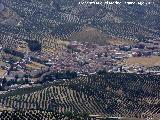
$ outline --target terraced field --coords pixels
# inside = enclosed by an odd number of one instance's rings
[[[50,86],[52,87],[48,87],[42,90],[39,90],[35,92],[28,94],[18,95],[12,96],[6,97],[8,98],[1,99],[1,103],[5,106],[12,107],[16,109],[24,109],[22,110],[31,109],[37,109],[50,110],[54,110],[58,112],[73,111],[79,112],[84,112],[89,113],[87,112],[96,113],[103,113],[103,108],[102,106],[98,106],[95,99],[91,96],[88,96],[82,93],[76,92],[75,90],[69,89],[67,88],[69,87],[61,86]],[[85,103],[85,104],[82,103],[86,102]]]
[[[143,75],[127,74],[107,74],[105,75],[96,75],[83,77],[79,77],[74,79],[57,82],[51,84],[45,85],[39,87],[29,88],[22,89],[7,93],[4,95],[0,96],[0,102],[3,106],[10,107],[14,109],[21,110],[33,109],[54,111],[59,112],[63,112],[70,111],[78,113],[83,113],[96,114],[108,116],[127,117],[134,117],[139,118],[147,116],[154,116],[159,114],[160,110],[160,100],[159,98],[160,94],[159,87],[159,82],[160,76]]]

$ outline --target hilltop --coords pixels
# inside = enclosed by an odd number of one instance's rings
[[[84,27],[81,31],[74,33],[68,38],[70,41],[75,41],[86,42],[93,43],[106,44],[107,42],[107,37],[108,39],[107,35],[106,35],[99,30],[95,28],[89,27]]]

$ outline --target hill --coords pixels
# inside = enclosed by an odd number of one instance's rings
[[[84,26],[79,32],[72,33],[68,38],[69,41],[74,41],[85,42],[92,43],[92,44],[96,43],[100,45],[109,44],[117,45],[128,44],[133,44],[137,42],[136,40],[130,40],[125,38],[121,38],[110,36],[98,29],[97,28]]]
[[[59,112],[63,112],[70,111],[78,113],[99,114],[99,115],[108,116],[113,117],[111,116],[122,117],[134,117],[139,118],[148,116],[153,117],[158,114],[160,109],[159,106],[160,102],[159,99],[159,82],[160,76],[128,74],[109,73],[105,75],[82,76],[74,79],[56,82],[44,85],[37,87],[29,88],[25,88],[14,91],[9,92],[5,95],[1,95],[0,100],[3,106],[10,107],[17,110],[22,109],[22,110],[33,109],[54,111]]]
[[[154,39],[158,39],[160,37],[159,30],[160,26],[159,22],[160,10],[159,12],[160,3],[156,0],[152,0],[153,3],[149,5],[140,5],[136,4],[132,5],[123,4],[117,5],[104,5],[106,4],[98,5],[92,5],[84,4],[82,5],[78,3],[83,0],[64,0],[66,1],[58,0],[60,1],[54,0],[55,1],[49,0],[46,1],[42,0],[2,0],[3,5],[12,13],[13,13],[11,17],[5,21],[0,22],[1,30],[0,35],[4,36],[4,35],[8,38],[11,34],[15,34],[15,29],[19,31],[16,35],[21,39],[34,40],[41,41],[44,34],[48,34],[61,39],[70,40],[75,40],[73,39],[84,41],[89,40],[89,42],[95,42],[103,44],[106,40],[106,36],[109,36],[120,39],[131,40],[145,41]],[[86,26],[94,28],[93,30],[89,30],[86,35],[83,26]],[[34,34],[39,37],[30,38],[30,34]],[[3,14],[0,18],[0,21],[4,17],[3,11],[0,14]],[[14,29],[8,29],[12,27]],[[89,38],[88,35],[92,37]],[[125,1],[121,0],[123,2]]]
[[[95,43],[104,44],[108,42],[106,42],[108,37],[106,36],[108,35],[106,35],[99,30],[91,27],[84,27],[81,31],[74,33],[68,38],[68,40],[73,41],[87,42],[91,43]]]

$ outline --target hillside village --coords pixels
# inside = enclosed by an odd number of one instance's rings
[[[57,49],[53,52],[49,51],[39,51],[34,52],[29,49],[27,42],[19,42],[17,49],[12,49],[1,47],[1,58],[0,56],[1,62],[1,72],[0,77],[5,80],[9,82],[6,88],[7,89],[22,87],[26,87],[29,85],[23,85],[31,83],[29,86],[36,82],[40,79],[41,75],[48,71],[51,71],[55,73],[63,73],[67,71],[76,72],[77,76],[81,76],[85,75],[96,74],[101,71],[112,72],[144,74],[152,74],[159,75],[160,73],[159,69],[153,69],[158,67],[160,63],[159,61],[157,64],[151,66],[147,66],[139,64],[134,64],[128,65],[124,62],[128,59],[141,58],[148,58],[153,59],[157,56],[158,60],[160,53],[160,41],[158,40],[137,43],[133,45],[114,45],[110,44],[103,46],[97,45],[99,44],[82,43],[75,41],[70,42],[66,44],[62,49]],[[20,86],[15,84],[15,80],[20,82]],[[1,84],[4,84],[2,79]]]
[[[5,110],[8,109],[13,109],[13,112],[2,112],[2,117],[11,117],[10,115],[15,112],[16,114],[23,113],[21,110],[28,110],[33,109],[38,111],[37,114],[42,117],[39,112],[53,111],[53,113],[46,113],[49,118],[57,111],[60,113],[71,112],[84,113],[90,113],[90,117],[94,119],[103,119],[102,115],[111,116],[110,119],[125,119],[125,117],[137,117],[133,120],[140,118],[145,118],[145,120],[154,119],[155,117],[159,118],[159,93],[160,61],[160,40],[159,7],[160,5],[158,0],[153,0],[154,4],[144,5],[145,6],[120,4],[118,5],[84,5],[78,4],[79,0],[0,0],[0,107]],[[35,116],[35,111],[30,111],[31,116]],[[125,116],[124,118],[120,116]]]

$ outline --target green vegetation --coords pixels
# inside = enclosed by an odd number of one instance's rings
[[[37,41],[28,41],[28,46],[31,51],[37,51],[41,50],[41,44]]]
[[[18,57],[14,56],[10,58],[10,62],[13,63],[17,62],[21,59]]]
[[[77,77],[77,73],[75,72],[66,71],[62,72],[58,72],[56,73],[52,72],[48,72],[42,75],[41,79],[37,82],[39,83],[52,82],[55,80],[64,79],[72,79]]]
[[[70,116],[70,112],[81,113],[96,114],[110,116],[114,116],[135,117],[140,118],[144,112],[145,115],[152,114],[157,114],[159,102],[158,99],[159,92],[157,91],[159,87],[159,82],[160,76],[149,75],[113,73],[106,73],[102,75],[96,75],[76,77],[76,78],[63,81],[55,82],[47,84],[40,86],[20,89],[15,91],[9,92],[4,95],[0,97],[2,105],[13,108],[26,110],[30,109],[54,111],[59,113],[69,112],[65,113]]]
[[[52,111],[53,112],[49,111],[35,110],[28,110],[26,111],[20,110],[16,111],[3,111],[0,116],[1,119],[7,120],[11,120],[11,119],[15,120],[19,120],[23,119],[32,120],[36,119],[37,120],[91,120],[91,118],[94,118],[92,117],[90,117],[89,114],[83,113],[68,112],[67,110],[67,112],[59,113]],[[102,117],[101,120],[119,120],[116,118],[112,118]],[[96,116],[94,117],[95,119],[96,117]]]

